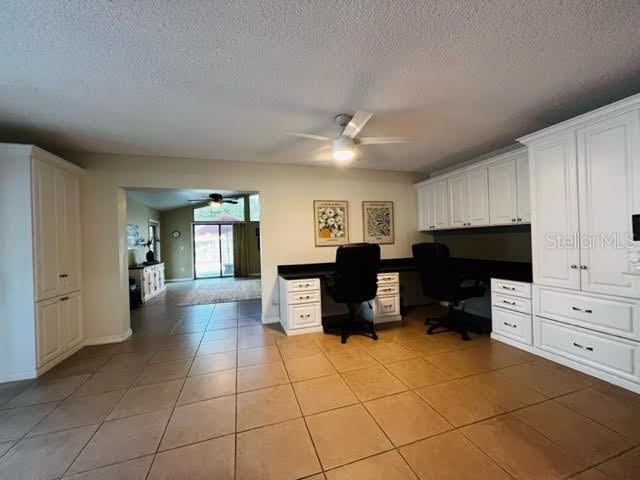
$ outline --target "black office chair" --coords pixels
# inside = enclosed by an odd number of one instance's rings
[[[412,246],[413,255],[420,278],[424,295],[439,301],[448,301],[448,310],[444,316],[426,319],[424,324],[428,325],[427,334],[431,335],[439,331],[454,331],[460,334],[463,340],[470,340],[469,336],[458,308],[460,303],[467,298],[482,296],[485,288],[476,282],[469,286],[465,286],[465,279],[460,276],[451,265],[448,246],[437,243],[420,243]]]
[[[363,302],[368,302],[376,297],[377,289],[377,276],[380,265],[380,247],[376,244],[359,243],[341,246],[336,251],[336,269],[335,274],[326,278],[327,293],[336,303],[346,303],[349,311],[349,316],[341,321],[341,342],[345,344],[349,336],[356,333],[368,336],[374,340],[378,339],[373,321],[364,320],[359,314]],[[370,302],[367,307],[372,308]]]

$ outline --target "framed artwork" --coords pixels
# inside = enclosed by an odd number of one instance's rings
[[[315,244],[317,247],[343,245],[348,243],[348,201],[340,201],[316,200],[313,202],[314,208],[314,212]]]
[[[132,224],[127,224],[127,242],[128,250],[136,249],[141,243],[141,237],[138,225]]]
[[[394,244],[394,210],[392,201],[363,201],[363,241],[368,243],[385,244]]]

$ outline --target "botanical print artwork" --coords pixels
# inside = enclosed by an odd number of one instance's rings
[[[314,205],[315,237],[315,246],[322,246],[343,245],[348,243],[348,214],[346,201],[333,201],[315,200]]]
[[[134,249],[139,246],[141,241],[141,237],[138,225],[132,224],[127,224],[127,245],[129,250]]]
[[[363,204],[363,238],[365,242],[369,243],[386,244],[390,244],[394,243],[394,217],[393,202],[387,201],[379,202],[365,201]]]

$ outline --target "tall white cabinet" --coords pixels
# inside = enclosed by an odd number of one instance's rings
[[[640,393],[640,272],[632,269],[629,253],[632,237],[632,215],[640,213],[640,94],[518,139],[528,147],[531,178],[533,289],[533,351],[548,358],[591,374]]]
[[[34,146],[9,144],[0,144],[0,211],[4,227],[0,233],[1,254],[0,269],[0,345],[0,382],[35,377],[58,363],[81,347],[84,339],[82,310],[79,178],[83,173],[82,169]]]

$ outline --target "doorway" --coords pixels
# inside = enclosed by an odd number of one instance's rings
[[[233,224],[226,224],[201,223],[197,224],[193,224],[194,262],[195,279],[209,278],[230,277],[234,275],[234,257]]]

